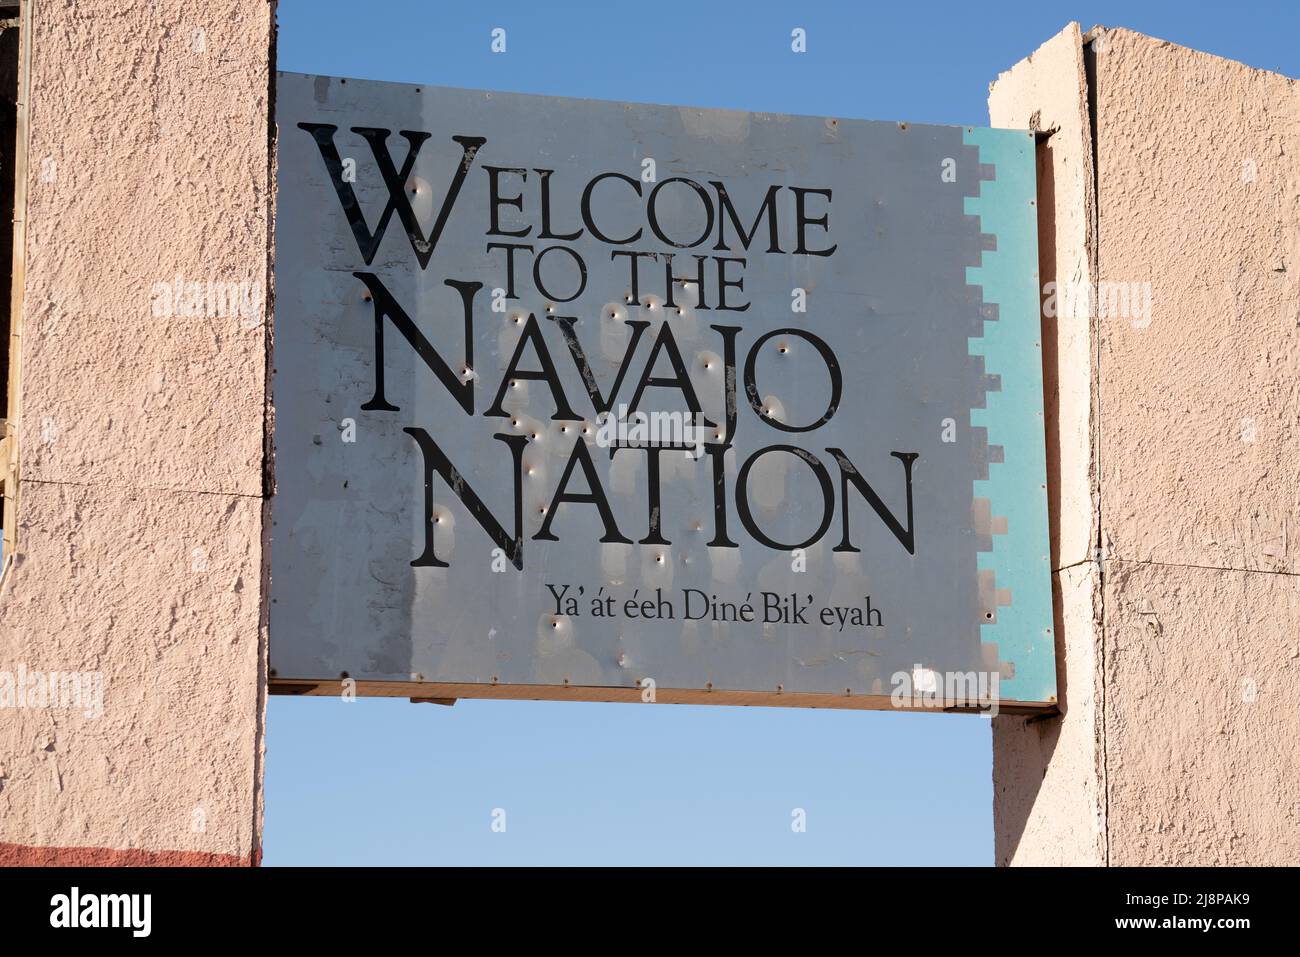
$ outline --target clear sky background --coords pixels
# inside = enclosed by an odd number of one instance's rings
[[[463,701],[450,708],[397,700],[273,697],[269,704],[265,844],[266,864],[993,864],[990,723],[979,717],[831,711],[605,704]],[[987,84],[1070,21],[1128,28],[1300,78],[1300,0],[1270,3],[1014,2],[635,2],[449,3],[406,0],[279,0],[279,68],[287,71],[553,95],[944,124],[987,125]],[[808,53],[791,53],[790,31],[807,30]],[[490,31],[507,30],[507,53],[490,53]],[[806,833],[791,830],[794,809],[806,812]],[[491,830],[494,809],[505,810],[506,832]]]

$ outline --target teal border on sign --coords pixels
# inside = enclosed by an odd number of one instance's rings
[[[967,284],[980,287],[984,304],[997,306],[996,318],[985,317],[982,336],[969,338],[969,354],[983,358],[986,375],[1000,377],[1001,388],[986,392],[986,407],[971,409],[971,426],[986,428],[989,446],[1002,448],[1001,462],[991,454],[987,479],[974,481],[974,498],[989,500],[994,519],[1005,518],[1006,532],[991,535],[992,550],[977,554],[977,568],[994,574],[997,591],[1010,590],[1010,603],[998,608],[995,621],[981,624],[981,642],[997,646],[997,661],[1014,663],[1014,675],[1002,674],[1000,696],[1006,700],[1055,701],[1057,694],[1046,480],[1044,401],[1040,315],[1034,133],[967,127],[963,141],[978,148],[981,167],[992,167],[992,177],[982,176],[979,196],[966,198],[966,214],[978,217],[981,231],[995,238],[983,252],[980,266],[966,267]]]

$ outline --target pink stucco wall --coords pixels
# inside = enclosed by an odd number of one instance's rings
[[[82,709],[30,706],[5,711],[0,722],[0,862],[139,862],[250,863],[259,856],[264,693],[263,526],[271,200],[269,93],[274,10],[267,0],[119,2],[35,3],[29,115],[27,235],[18,420],[20,474],[17,545],[0,589],[0,669],[100,674],[103,682],[103,714],[88,718]],[[230,316],[207,302],[189,316],[162,307],[160,284],[178,284],[192,294],[192,283],[243,283],[251,306]]]
[[[1084,40],[1074,24],[992,85],[989,110],[994,124],[1050,131],[1040,155],[1046,243],[1052,247],[1045,280],[1124,284],[1151,292],[1151,307],[1044,319],[1056,430],[1050,434],[1059,649],[1066,677],[1064,718],[1038,722],[1000,717],[993,728],[997,863],[1220,864],[1294,863],[1300,853],[1300,560],[1299,544],[1300,424],[1300,87],[1296,81],[1125,30],[1095,30]]]

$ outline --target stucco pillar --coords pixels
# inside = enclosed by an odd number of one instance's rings
[[[1281,864],[1300,857],[1300,492],[1300,83],[1125,30],[1094,29],[1085,39],[1073,24],[993,83],[989,100],[992,125],[1040,130],[1040,270],[1047,289],[1043,325],[1048,384],[1049,470],[1063,717],[1038,721],[1004,716],[994,721],[995,845],[998,864]]]
[[[266,0],[36,3],[31,9],[23,297],[16,409],[9,410],[18,438],[17,529],[0,588],[0,672],[27,677],[27,695],[0,711],[0,865],[19,863],[255,863],[260,854],[265,640],[264,564],[272,183],[270,105],[274,8]],[[54,691],[55,673],[77,675],[84,698],[69,708],[70,686]],[[95,700],[95,680],[102,682],[102,709]]]

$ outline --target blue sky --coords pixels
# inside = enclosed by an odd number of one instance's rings
[[[386,699],[274,698],[269,704],[265,847],[266,864],[993,864],[990,722],[977,717],[772,709],[464,701],[451,708]],[[1288,75],[1300,77],[1300,3],[767,3],[442,3],[401,0],[280,0],[280,70],[532,93],[932,123],[987,125],[987,83],[1071,20],[1126,27]],[[808,53],[790,53],[790,30],[807,30]],[[507,30],[507,54],[489,52],[490,31]],[[806,812],[806,832],[790,828],[795,808]],[[505,833],[491,829],[496,809],[505,811]]]

